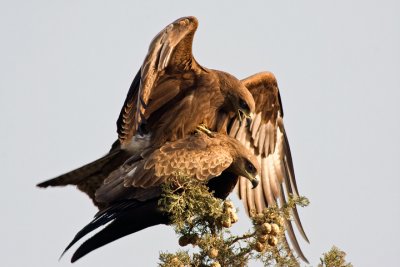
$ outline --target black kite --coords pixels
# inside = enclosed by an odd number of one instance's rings
[[[167,141],[173,141],[193,133],[200,124],[213,131],[226,132],[227,116],[235,115],[241,120],[252,115],[255,109],[254,99],[248,90],[238,79],[227,73],[220,71],[208,69],[198,64],[192,54],[192,41],[199,22],[195,17],[186,17],[177,20],[161,31],[151,42],[148,53],[139,71],[133,80],[117,122],[117,128],[119,139],[115,142],[107,155],[82,167],[39,184],[39,187],[75,185],[92,198],[95,191],[110,173],[124,163],[126,159],[135,154],[140,154],[145,148],[161,146]]]
[[[140,135],[147,132],[151,134],[151,143],[160,145],[167,141],[173,141],[183,137],[194,131],[198,125],[202,124],[212,131],[221,132],[226,132],[226,125],[221,124],[230,113],[237,114],[242,118],[251,116],[255,108],[254,99],[245,86],[235,77],[225,72],[205,68],[197,63],[192,54],[192,44],[194,35],[199,23],[195,17],[185,17],[175,21],[160,32],[151,42],[148,53],[140,70],[136,76],[131,86],[117,122],[119,140],[123,149],[136,149],[136,140]]]
[[[192,56],[192,44],[194,33],[198,24],[195,17],[186,17],[178,20],[168,26],[153,39],[144,62],[132,83],[117,122],[119,139],[115,142],[110,152],[104,157],[83,167],[40,184],[41,187],[73,184],[89,195],[100,209],[108,206],[102,202],[96,201],[96,191],[102,186],[101,193],[107,188],[110,190],[110,185],[102,187],[104,179],[115,170],[121,171],[120,166],[130,157],[139,157],[144,150],[150,147],[154,149],[161,146],[167,141],[174,141],[185,137],[195,131],[196,127],[201,124],[213,131],[224,133],[228,132],[248,147],[257,157],[261,165],[261,185],[252,191],[250,183],[241,178],[238,184],[239,195],[248,211],[253,210],[260,211],[265,207],[277,204],[282,207],[290,194],[298,195],[290,149],[283,123],[283,111],[276,79],[271,73],[260,73],[240,81],[225,72],[207,69],[199,65]],[[287,224],[288,235],[297,253],[303,260],[307,261],[300,248],[290,221]],[[304,238],[308,241],[302,226],[296,208],[293,209],[294,220]],[[241,122],[245,116],[249,116],[253,111],[256,115],[249,126]],[[237,177],[231,173],[224,173],[232,181],[236,181]]]
[[[107,208],[100,211],[91,222],[78,233],[66,249],[67,250],[86,234],[103,225],[110,222],[106,227],[83,243],[74,254],[71,260],[73,262],[95,249],[124,236],[158,224],[169,224],[168,214],[163,213],[158,205],[162,191],[161,187],[163,183],[173,180],[179,175],[198,180],[208,184],[211,190],[215,192],[215,196],[225,198],[234,189],[239,175],[247,178],[254,187],[259,183],[257,179],[260,167],[256,157],[237,140],[224,134],[216,133],[210,135],[199,132],[173,142],[168,142],[159,148],[155,149],[148,149],[142,152],[140,156],[133,156],[120,167],[111,173],[104,183],[96,192],[94,201],[104,203]]]

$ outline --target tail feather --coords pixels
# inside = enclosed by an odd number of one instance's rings
[[[71,262],[74,262],[94,250],[129,234],[139,231],[148,227],[160,224],[168,224],[169,222],[168,216],[160,211],[158,207],[158,199],[153,199],[145,202],[129,201],[131,202],[120,203],[115,206],[108,209],[104,212],[99,213],[94,220],[79,232],[65,250],[63,254],[74,244],[81,238],[95,229],[107,223],[109,223],[106,227],[84,242],[75,252],[72,257]]]
[[[139,204],[138,202],[134,201],[127,202],[122,202],[105,209],[105,210],[98,212],[93,220],[78,232],[73,239],[65,249],[60,257],[60,258],[78,241],[83,237],[89,233],[102,226],[108,223],[122,215],[125,209],[131,209]]]
[[[94,250],[114,241],[142,229],[137,229],[133,226],[127,221],[117,219],[111,223],[98,233],[86,241],[76,250],[71,259],[72,263],[78,260],[87,254]]]

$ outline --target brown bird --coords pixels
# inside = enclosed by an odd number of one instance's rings
[[[245,177],[255,188],[258,183],[257,179],[260,168],[256,157],[237,140],[221,133],[213,133],[209,135],[200,131],[189,136],[179,140],[167,143],[156,149],[147,149],[138,156],[134,155],[121,166],[109,175],[102,186],[96,191],[94,201],[103,203],[108,207],[100,211],[90,223],[79,232],[68,246],[64,252],[86,234],[103,225],[110,222],[105,228],[83,243],[74,254],[71,260],[73,262],[95,249],[124,236],[158,224],[166,224],[170,222],[168,214],[162,212],[158,204],[162,191],[161,187],[165,182],[172,181],[179,175],[198,180],[207,184],[217,197],[224,198],[235,188],[238,176]]]
[[[256,155],[261,166],[261,179],[260,186],[254,189],[245,179],[240,178],[237,187],[239,196],[243,201],[245,207],[248,213],[257,212],[261,212],[265,207],[277,205],[280,207],[287,203],[288,195],[299,196],[289,144],[283,121],[283,112],[281,99],[277,82],[275,76],[269,72],[262,72],[249,77],[241,81],[249,90],[252,94],[256,103],[256,114],[249,127],[246,126],[236,119],[230,122],[229,134],[237,139]],[[286,221],[286,228],[289,239],[299,257],[308,262],[301,249],[294,233],[291,221]],[[296,207],[292,211],[294,221],[300,233],[307,242],[309,242],[302,225]]]
[[[254,99],[245,86],[236,78],[225,72],[205,68],[197,63],[192,54],[192,41],[199,22],[195,17],[186,17],[177,20],[161,31],[151,42],[148,53],[140,69],[131,85],[117,122],[117,130],[119,138],[113,145],[109,153],[103,157],[82,167],[37,185],[41,187],[75,185],[93,199],[94,193],[108,175],[122,164],[132,155],[141,153],[145,148],[161,146],[167,141],[173,141],[193,133],[200,124],[213,131],[226,133],[227,116],[236,116],[240,121],[251,116],[255,109]]]
[[[178,20],[168,26],[153,39],[144,62],[131,85],[117,123],[119,139],[115,142],[108,155],[83,167],[40,184],[38,186],[43,187],[73,184],[86,193],[95,201],[95,191],[101,187],[105,178],[133,155],[139,155],[147,146],[162,146],[165,141],[173,141],[192,133],[200,123],[214,131],[228,132],[250,148],[257,157],[262,167],[262,185],[253,191],[248,181],[241,178],[237,186],[239,194],[248,212],[252,210],[259,212],[265,207],[275,205],[282,206],[287,200],[289,194],[298,195],[290,149],[283,123],[283,110],[276,80],[272,73],[260,73],[243,80],[240,85],[235,77],[223,72],[207,69],[199,65],[192,56],[192,44],[194,33],[198,24],[194,17],[186,17]],[[298,255],[307,262],[301,250],[290,221],[287,221],[287,234]],[[309,241],[300,222],[297,210],[293,208],[294,220],[305,240]],[[249,128],[241,121],[253,112],[257,113]],[[93,201],[101,210],[105,203]],[[238,179],[230,173],[225,175],[231,180]]]
[[[135,140],[135,136],[138,130],[152,133],[152,144],[162,144],[166,141],[173,141],[183,137],[195,130],[198,125],[202,124],[212,131],[226,131],[226,126],[219,123],[231,112],[238,114],[239,118],[249,117],[254,110],[254,99],[245,86],[236,78],[225,72],[205,68],[197,63],[192,54],[192,45],[194,34],[199,24],[195,17],[186,17],[177,20],[160,32],[152,41],[147,55],[139,73],[135,79],[134,84],[129,91],[117,123],[119,138],[122,148],[129,148]]]

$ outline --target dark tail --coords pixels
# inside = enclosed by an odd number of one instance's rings
[[[168,216],[160,211],[158,207],[158,199],[155,199],[145,202],[130,201],[117,204],[96,215],[95,219],[81,230],[67,247],[63,254],[74,244],[85,235],[99,227],[108,223],[109,223],[106,227],[84,242],[76,251],[71,258],[71,262],[74,262],[94,250],[100,247],[132,233],[139,231],[148,227],[160,224],[169,224]]]
[[[94,230],[119,217],[125,209],[131,209],[138,205],[139,203],[135,201],[130,201],[128,202],[122,202],[118,204],[112,206],[101,211],[96,214],[94,219],[87,225],[78,232],[73,239],[65,249],[60,258],[64,255],[66,251],[70,248],[78,241],[83,237]]]

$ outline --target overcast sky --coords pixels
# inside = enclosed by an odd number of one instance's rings
[[[77,231],[90,221],[96,210],[86,196],[72,187],[42,190],[35,188],[36,183],[80,166],[103,155],[116,138],[115,122],[130,84],[144,58],[151,40],[162,28],[179,17],[193,15],[199,19],[199,28],[194,39],[194,57],[204,66],[229,72],[240,79],[260,71],[268,70],[275,73],[280,87],[285,114],[285,123],[291,145],[300,192],[311,200],[311,206],[299,211],[311,244],[302,243],[303,250],[313,266],[318,263],[320,255],[335,244],[348,253],[348,259],[356,266],[398,266],[400,223],[399,167],[400,107],[400,6],[398,1],[251,1],[235,4],[231,1],[139,1],[86,1],[82,0],[44,1],[0,1],[0,105],[1,139],[0,164],[2,173],[0,191],[1,210],[0,246],[2,266],[69,266],[70,252],[58,263],[58,257]],[[95,251],[77,262],[74,266],[156,266],[159,251],[174,251],[178,249],[176,236],[169,226],[157,226],[129,236]],[[242,213],[237,231],[246,231],[249,226],[247,217]]]

